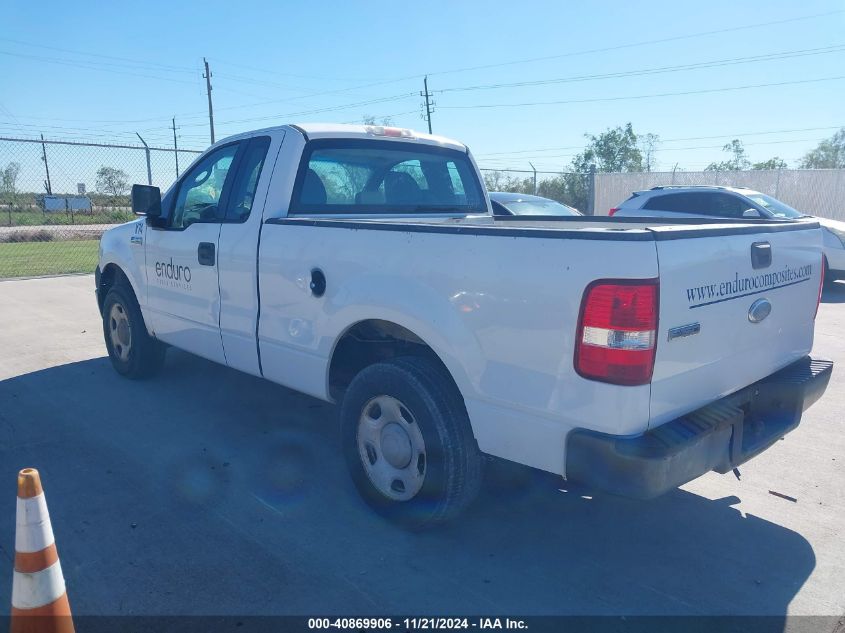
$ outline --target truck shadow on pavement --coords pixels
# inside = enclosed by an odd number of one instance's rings
[[[381,520],[359,500],[346,473],[339,448],[335,407],[180,352],[170,351],[164,372],[148,382],[119,379],[105,357],[66,365],[0,381],[0,483],[0,560],[6,560],[7,573],[0,573],[0,604],[9,605],[14,536],[14,483],[17,470],[28,465],[40,468],[72,605],[76,614],[549,614],[753,614],[781,616],[816,564],[812,548],[801,535],[733,508],[738,498],[711,500],[680,490],[648,504],[595,495],[567,486],[560,478],[492,459],[480,499],[459,521],[431,532],[410,533]]]

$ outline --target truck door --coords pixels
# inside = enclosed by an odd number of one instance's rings
[[[256,253],[264,209],[275,161],[284,134],[274,130],[271,135],[264,135],[251,138],[242,150],[236,177],[229,192],[224,222],[221,227],[218,252],[218,273],[220,292],[220,332],[227,364],[231,367],[256,375],[261,375],[256,340],[256,332],[259,310]]]
[[[217,264],[219,235],[228,196],[237,166],[236,160],[241,143],[236,142],[212,150],[198,161],[177,184],[172,195],[172,208],[167,211],[166,225],[162,227],[150,227],[146,235],[147,305],[156,337],[163,341],[214,361],[226,363],[219,329],[220,299]]]

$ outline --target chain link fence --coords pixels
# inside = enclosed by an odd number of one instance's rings
[[[635,173],[597,173],[595,184],[595,214],[606,216],[611,208],[616,207],[634,192],[662,185],[723,185],[745,187],[770,195],[806,214],[838,220],[845,220],[845,169],[800,170],[756,170],[727,172],[709,171],[690,172],[686,171]]]
[[[0,278],[23,277],[92,271],[96,265],[99,238],[109,226],[133,219],[129,196],[132,183],[149,183],[165,189],[176,179],[177,175],[194,160],[199,151],[131,145],[116,145],[50,140],[0,137]]]
[[[92,271],[96,264],[99,237],[109,226],[133,219],[129,198],[132,183],[150,183],[165,190],[201,151],[195,150],[54,140],[0,137],[0,279]],[[731,185],[748,187],[773,196],[806,213],[845,221],[845,170],[764,170],[729,172],[580,173],[481,168],[488,190],[528,193],[550,198],[574,207],[587,214],[605,215],[634,192],[660,185]]]

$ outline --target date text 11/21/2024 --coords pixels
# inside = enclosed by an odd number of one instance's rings
[[[312,630],[329,629],[374,630],[444,630],[448,629],[467,630],[471,629],[486,630],[520,630],[527,629],[528,625],[524,620],[518,619],[491,617],[471,618],[419,617],[421,618],[404,618],[400,619],[384,618],[308,618],[308,629]]]

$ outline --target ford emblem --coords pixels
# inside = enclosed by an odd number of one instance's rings
[[[762,298],[753,302],[748,311],[748,320],[753,323],[759,323],[769,316],[771,312],[772,306],[769,300],[764,298]]]

